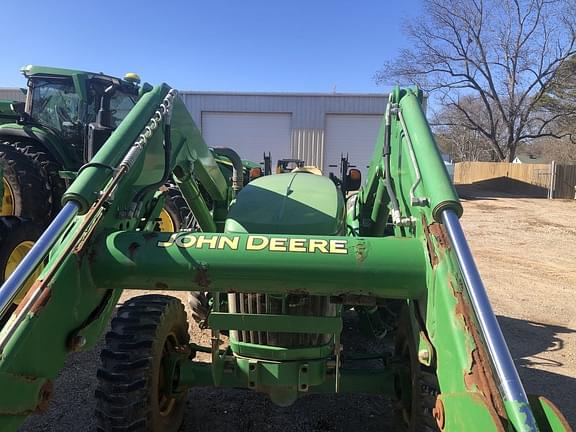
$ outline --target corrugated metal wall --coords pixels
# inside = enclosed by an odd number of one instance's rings
[[[180,95],[197,125],[202,129],[202,113],[210,112],[217,113],[291,113],[292,123],[292,138],[291,142],[292,156],[305,160],[309,164],[313,164],[322,167],[325,147],[325,120],[327,114],[352,114],[381,115],[385,112],[388,96],[384,94],[345,94],[303,93],[242,93],[220,92],[201,92],[181,91]],[[0,99],[24,100],[24,96],[19,89],[0,89]]]
[[[180,92],[181,96],[193,118],[202,130],[202,112],[267,113],[290,113],[292,117],[292,137],[291,148],[293,157],[305,160],[307,164],[319,166],[322,170],[325,148],[325,123],[327,114],[383,115],[388,99],[387,94],[336,94],[284,93],[230,93],[208,92]]]
[[[292,129],[292,157],[306,161],[306,165],[313,165],[323,169],[324,139],[325,134],[323,129],[301,129]]]
[[[383,114],[386,106],[387,94],[331,94],[265,93],[229,93],[207,92],[182,92],[180,93],[194,120],[201,126],[201,113],[206,111],[219,112],[247,112],[254,113],[265,112],[292,113],[293,129],[324,129],[325,113],[371,114]]]
[[[0,88],[0,99],[12,100],[19,101],[23,101],[25,100],[25,96],[23,92],[19,89],[11,88]]]

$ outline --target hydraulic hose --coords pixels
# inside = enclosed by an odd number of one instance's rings
[[[237,193],[243,186],[244,184],[243,170],[244,168],[240,157],[237,152],[229,148],[225,147],[215,147],[214,150],[216,154],[221,155],[227,157],[231,161],[233,166],[232,185],[233,190]]]
[[[383,150],[384,166],[384,179],[387,192],[389,196],[392,209],[392,215],[394,223],[401,220],[400,213],[399,204],[392,184],[390,164],[390,157],[391,149],[390,145],[391,131],[390,111],[391,97],[386,109],[385,120],[384,146]]]

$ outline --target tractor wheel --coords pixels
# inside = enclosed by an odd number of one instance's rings
[[[48,223],[52,208],[51,203],[51,188],[46,174],[36,166],[33,160],[28,157],[10,143],[0,143],[0,166],[3,171],[3,178],[4,194],[2,204],[1,215],[10,215],[24,217],[44,226]]]
[[[97,371],[98,385],[95,395],[97,399],[96,412],[98,432],[118,431],[175,432],[180,428],[183,418],[187,393],[169,394],[167,379],[164,374],[164,361],[167,355],[177,351],[188,350],[189,337],[186,313],[181,302],[174,297],[159,295],[146,295],[129,299],[120,307],[111,323],[111,329],[106,336],[106,344],[101,353],[102,367]]]
[[[399,432],[439,432],[433,413],[439,391],[439,385],[434,367],[426,367],[419,362],[416,342],[412,334],[412,326],[407,306],[401,313],[395,340],[395,356],[409,366],[409,377],[403,379],[399,377],[395,380],[396,403],[395,408],[395,419],[396,427]]]
[[[30,250],[41,234],[40,228],[35,224],[30,221],[25,220],[12,216],[0,217],[0,286],[10,276],[20,262]],[[34,279],[38,277],[42,269],[41,265],[34,273],[18,294],[8,313],[4,317],[0,319],[0,329],[4,324],[10,314],[10,310],[14,309],[24,296],[31,285]]]
[[[66,189],[65,181],[59,175],[59,171],[61,167],[42,147],[34,143],[26,142],[14,142],[12,145],[16,147],[20,152],[33,161],[38,171],[46,173],[51,192],[49,200],[51,207],[50,219],[54,218],[61,208],[61,198]]]
[[[197,225],[193,216],[187,204],[180,191],[176,186],[168,184],[165,193],[165,203],[159,218],[159,231],[166,232],[175,232],[181,230],[188,229],[197,230]]]

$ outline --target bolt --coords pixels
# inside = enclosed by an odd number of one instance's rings
[[[436,400],[435,406],[433,409],[433,415],[435,419],[440,430],[443,430],[445,425],[445,421],[444,408],[441,398],[439,396]]]
[[[419,351],[418,356],[419,362],[425,365],[428,365],[429,363],[430,358],[430,354],[428,350],[427,349],[423,349]]]

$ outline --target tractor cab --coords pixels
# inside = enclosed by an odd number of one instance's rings
[[[21,115],[21,123],[29,123],[38,125],[56,135],[68,149],[60,149],[60,151],[67,153],[78,165],[87,162],[128,113],[137,101],[139,88],[139,78],[134,74],[128,74],[124,80],[106,75],[72,70],[33,66],[26,66],[21,71],[28,79],[28,90],[25,104],[15,107]]]

